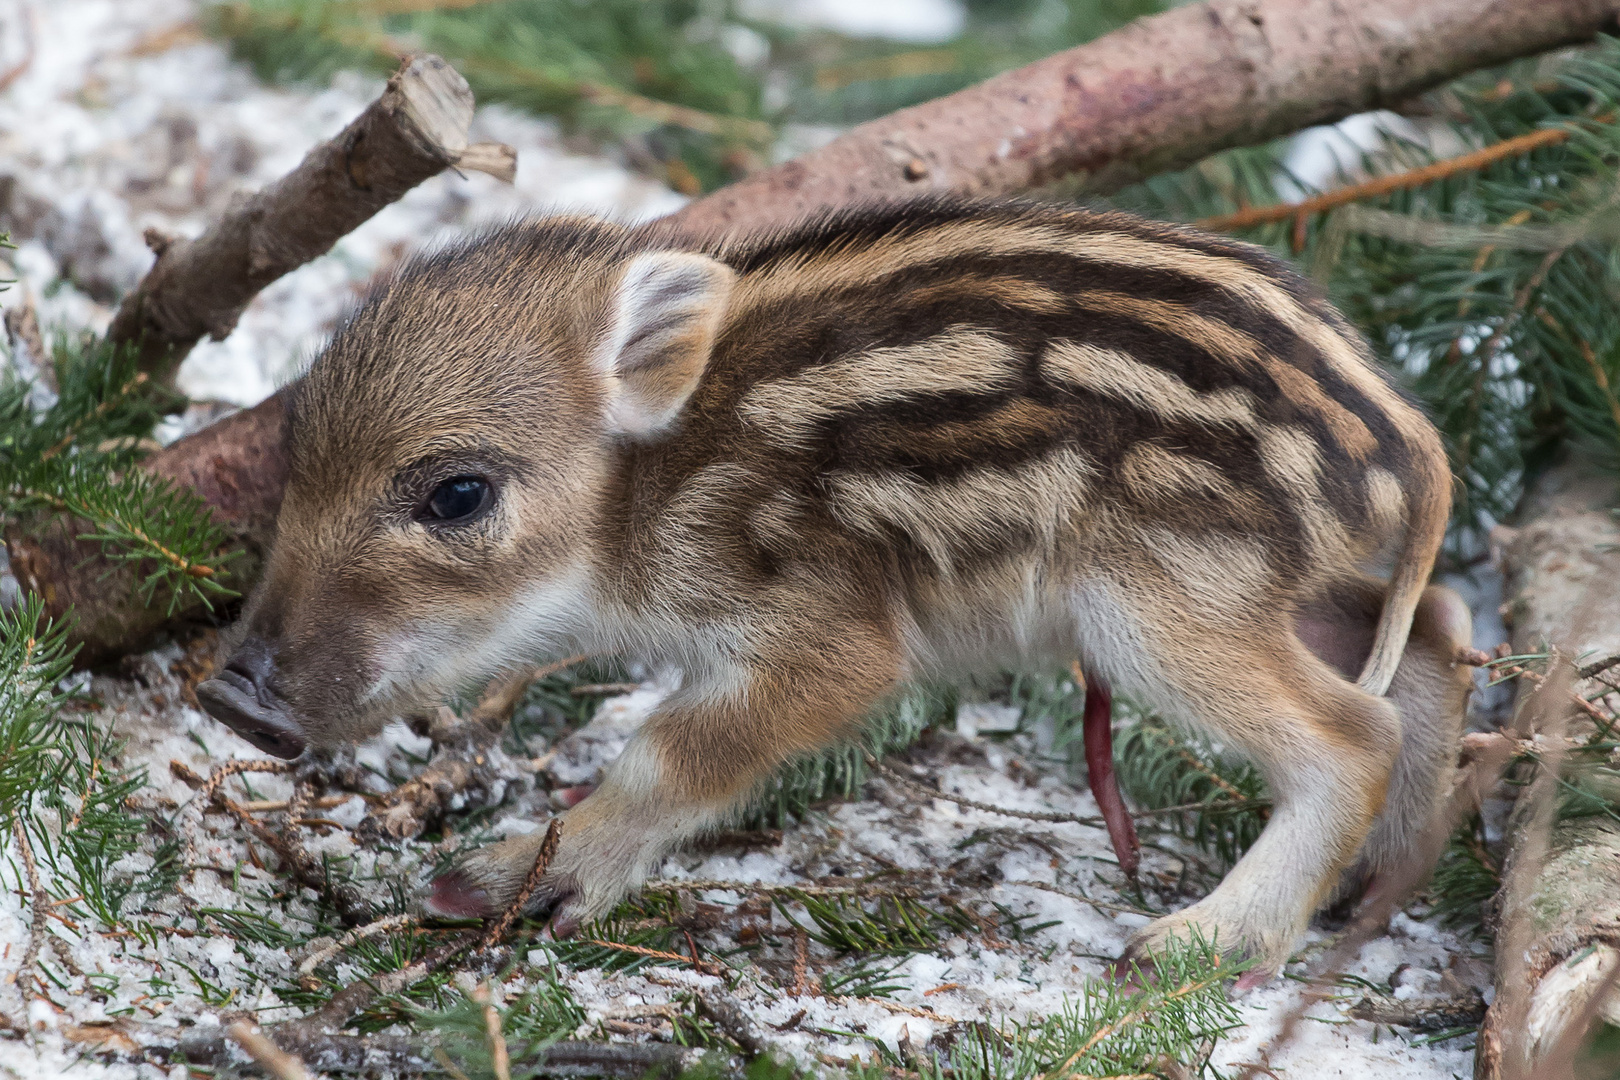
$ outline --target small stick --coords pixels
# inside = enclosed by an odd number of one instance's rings
[[[408,913],[388,916],[349,931],[332,943],[307,957],[297,968],[297,974],[302,976],[311,974],[320,964],[360,941],[386,931],[416,925],[416,918]]]
[[[1118,905],[1096,900],[1081,894],[1068,891],[1042,882],[1030,880],[1005,881],[1005,884],[1024,886],[1044,891],[1083,903],[1105,912],[1120,914],[1131,914],[1154,918],[1159,917],[1157,913],[1123,905]]]
[[[1233,231],[1315,214],[1349,203],[1419,186],[1463,172],[1482,169],[1500,160],[1523,155],[1542,147],[1556,145],[1568,140],[1571,131],[1563,128],[1546,128],[1508,139],[1485,148],[1415,169],[1354,184],[1300,202],[1248,208],[1234,213],[1199,220],[1198,227],[1214,231]]]
[[[866,761],[873,770],[886,778],[931,798],[937,798],[969,808],[1020,819],[1057,823],[1073,823],[1095,828],[1105,828],[1104,819],[1100,817],[1088,817],[1052,812],[1020,811],[999,807],[943,792],[906,777],[878,761],[870,752],[865,752]]]
[[[236,759],[223,763],[211,772],[199,790],[199,804],[206,809],[213,801],[225,780],[232,776],[247,773],[285,773],[293,767],[291,762],[260,759]],[[171,761],[171,770],[175,763]]]
[[[856,1003],[875,1005],[894,1013],[913,1016],[937,1022],[942,1019],[941,1014],[928,1008],[919,1008],[879,998],[872,997],[837,995],[825,995],[826,1000],[839,1004]]]
[[[1620,665],[1620,653],[1590,663],[1579,668],[1577,672],[1578,679],[1584,680],[1593,678],[1616,665]]]
[[[487,950],[499,942],[515,923],[545,875],[556,852],[560,838],[561,817],[553,817],[549,825],[534,865],[531,869],[518,896],[506,910],[490,927],[480,942],[480,950]]]
[[[795,925],[794,932],[793,995],[800,996],[812,992],[808,976],[808,932]]]
[[[434,1059],[456,1080],[470,1080],[466,1073],[456,1065],[441,1048],[434,1048]]]
[[[695,995],[695,1002],[699,1012],[716,1024],[742,1051],[745,1058],[751,1061],[764,1055],[767,1049],[743,1008],[730,997],[721,993],[698,991]]]
[[[504,1036],[499,1012],[492,1002],[492,996],[488,983],[486,982],[477,986],[472,995],[473,1000],[481,1005],[486,1031],[486,1038],[491,1054],[492,1069],[497,1080],[510,1080],[510,1064],[508,1050]]]
[[[223,796],[216,796],[224,807],[251,833],[274,851],[281,860],[283,870],[290,873],[298,883],[312,889],[321,895],[337,909],[340,918],[346,926],[355,927],[371,922],[374,916],[370,905],[352,887],[332,884],[322,867],[309,855],[295,834],[289,837],[268,828],[235,802]]]
[[[301,1059],[280,1049],[260,1030],[241,1020],[227,1027],[227,1032],[244,1050],[257,1063],[278,1080],[315,1080]]]
[[[600,939],[585,939],[585,943],[650,958],[679,962],[694,968],[702,973],[719,976],[725,972],[722,965],[677,953]]]
[[[13,818],[13,831],[23,865],[30,894],[32,911],[28,942],[19,970],[17,982],[26,1006],[37,993],[38,976],[33,972],[47,934],[47,920],[52,911],[49,899],[40,881],[33,853],[20,816]]]

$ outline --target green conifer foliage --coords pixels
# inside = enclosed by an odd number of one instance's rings
[[[229,538],[195,493],[134,467],[151,447],[150,432],[163,414],[181,403],[175,396],[157,391],[137,366],[134,352],[88,338],[59,341],[53,359],[60,396],[46,407],[40,408],[40,388],[20,378],[9,365],[0,374],[0,523],[38,525],[60,514],[79,521],[79,537],[100,541],[108,557],[137,563],[141,570],[138,587],[146,603],[166,605],[171,612],[188,595],[208,602],[236,595],[224,584],[227,556],[221,551]]]

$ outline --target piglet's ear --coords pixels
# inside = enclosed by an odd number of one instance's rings
[[[736,277],[732,269],[714,259],[690,252],[661,251],[638,254],[629,260],[619,278],[611,304],[609,326],[596,352],[596,362],[608,386],[606,422],[613,433],[650,437],[671,424],[696,387],[707,364]]]

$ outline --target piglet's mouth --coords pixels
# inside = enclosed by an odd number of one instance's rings
[[[274,756],[289,760],[298,757],[305,749],[306,739],[300,724],[286,709],[273,702],[266,702],[249,680],[229,668],[219,675],[200,684],[195,691],[204,711],[236,732],[259,749]]]

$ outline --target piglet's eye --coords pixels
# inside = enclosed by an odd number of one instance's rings
[[[450,478],[440,483],[429,496],[422,515],[423,519],[447,522],[457,522],[470,518],[486,508],[491,500],[491,486],[485,477],[473,475],[464,475]]]

